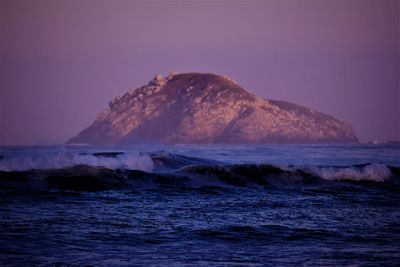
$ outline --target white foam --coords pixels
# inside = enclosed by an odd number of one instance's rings
[[[390,170],[386,165],[382,164],[371,164],[362,168],[352,167],[339,168],[335,167],[311,167],[307,169],[309,171],[313,174],[318,176],[326,180],[345,180],[364,181],[368,181],[383,182],[391,177],[392,174]]]
[[[36,153],[27,155],[15,155],[10,157],[6,157],[0,160],[0,170],[5,171],[23,171],[35,169],[56,169],[70,167],[82,164],[92,166],[99,166],[112,169],[119,169],[121,168],[134,170],[151,171],[153,170],[153,161],[148,155],[135,153],[123,154],[118,155],[115,157],[97,157],[91,154],[83,154],[68,152],[57,152],[53,153]]]

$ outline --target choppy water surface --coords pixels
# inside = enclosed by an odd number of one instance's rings
[[[0,149],[0,265],[97,265],[110,266],[133,265],[186,266],[194,265],[232,266],[365,265],[399,266],[400,262],[400,146],[392,145],[293,146],[196,146],[112,148],[74,147],[5,147]]]

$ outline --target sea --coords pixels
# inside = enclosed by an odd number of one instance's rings
[[[77,146],[0,147],[0,266],[400,266],[400,144],[395,143],[379,144],[309,145],[180,145],[170,146],[156,145],[101,147]]]

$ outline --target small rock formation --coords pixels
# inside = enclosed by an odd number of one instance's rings
[[[109,103],[109,107],[100,113],[93,124],[68,141],[68,143],[84,143],[102,145],[153,143],[172,144],[236,143],[338,143],[357,142],[357,138],[352,127],[333,117],[307,108],[283,101],[265,100],[254,95],[242,88],[229,78],[212,74],[190,73],[178,74],[172,73],[166,78],[158,74],[146,85],[115,99]]]

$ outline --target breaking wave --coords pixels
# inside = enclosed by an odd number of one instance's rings
[[[52,155],[41,155],[34,157],[10,157],[0,159],[0,190],[36,190],[50,189],[84,191],[99,191],[130,187],[136,190],[144,189],[167,188],[196,188],[213,187],[222,188],[252,186],[257,186],[273,188],[322,185],[328,183],[359,182],[392,183],[398,185],[399,169],[381,164],[369,164],[339,167],[335,166],[290,166],[286,167],[263,164],[228,164],[216,161],[161,152],[157,153],[143,154],[116,152],[105,152],[103,153],[88,153],[84,154],[60,153]]]
[[[391,177],[392,175],[390,168],[383,164],[370,164],[368,165],[361,166],[339,167],[309,167],[308,170],[311,173],[325,180],[343,180],[364,181],[368,181],[383,182]]]
[[[109,169],[130,169],[146,171],[152,171],[153,167],[153,162],[150,156],[146,154],[133,153],[113,152],[89,153],[57,152],[42,152],[44,153],[23,154],[0,158],[0,171],[19,171],[40,170],[57,169],[68,168],[79,165],[83,165],[108,168]]]

